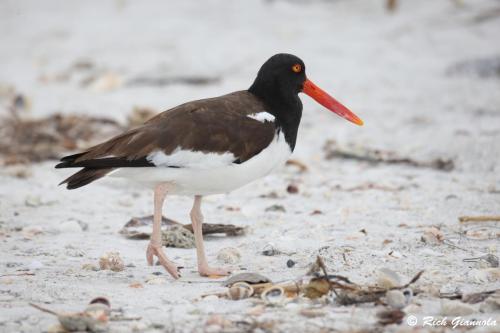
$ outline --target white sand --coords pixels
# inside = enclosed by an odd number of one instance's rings
[[[420,270],[427,270],[418,284],[433,285],[443,292],[472,292],[500,288],[498,277],[485,281],[484,268],[461,260],[489,253],[498,255],[498,223],[459,225],[458,215],[500,215],[500,80],[466,74],[447,76],[447,69],[460,61],[500,55],[500,18],[475,23],[473,18],[499,6],[497,1],[403,1],[397,13],[387,15],[381,1],[290,2],[222,1],[172,3],[117,1],[10,1],[0,2],[0,85],[11,85],[32,100],[32,116],[48,115],[56,111],[110,116],[122,121],[135,105],[166,109],[188,100],[218,95],[249,86],[259,66],[271,55],[278,52],[295,53],[305,61],[309,78],[352,108],[367,123],[362,129],[334,116],[304,96],[304,114],[294,157],[306,163],[310,172],[301,174],[291,166],[230,194],[206,198],[203,208],[207,222],[246,225],[251,231],[241,238],[206,238],[208,256],[213,263],[219,249],[236,246],[243,257],[237,267],[258,272],[278,281],[302,275],[320,248],[331,271],[361,283],[374,283],[376,269],[389,266],[407,280]],[[184,268],[182,280],[174,281],[159,268],[145,265],[146,241],[126,240],[117,232],[130,217],[152,214],[151,193],[141,189],[99,182],[71,193],[57,185],[69,172],[53,169],[55,161],[27,166],[32,175],[25,180],[12,176],[19,166],[0,170],[0,274],[18,274],[27,268],[34,276],[0,276],[0,332],[36,332],[45,330],[57,320],[28,306],[31,301],[58,310],[81,310],[90,299],[101,294],[109,298],[114,309],[141,320],[112,323],[113,331],[218,331],[219,326],[206,327],[207,320],[217,313],[232,322],[226,331],[244,331],[250,327],[235,322],[245,320],[277,332],[368,329],[377,322],[374,305],[352,307],[324,306],[325,316],[308,319],[297,312],[312,305],[305,301],[265,309],[261,316],[246,314],[254,305],[252,301],[195,300],[204,293],[221,290],[220,282],[196,276],[194,250],[167,249],[168,255]],[[178,84],[161,87],[131,87],[122,85],[112,90],[82,88],[80,82],[86,75],[76,73],[66,82],[40,82],[40,76],[55,76],[83,58],[126,81],[145,74],[221,76],[220,83],[198,86]],[[421,160],[452,158],[457,166],[451,173],[405,166],[373,165],[347,160],[325,160],[322,147],[327,139],[394,151]],[[121,272],[82,270],[82,265],[96,262],[107,251],[119,251],[126,264],[134,264]],[[187,224],[191,198],[167,197],[164,214]],[[423,295],[405,310],[420,317],[440,314],[440,300]],[[447,241],[459,246],[423,244],[420,239],[426,227],[439,226]],[[472,240],[459,233],[472,228],[489,227],[493,240]],[[340,191],[334,187],[348,188],[369,183],[402,190]],[[269,257],[260,254],[268,242],[296,254]],[[499,318],[499,313],[479,313],[477,304],[473,318]],[[299,185],[300,194],[288,194],[285,189],[291,181]],[[286,213],[264,211],[273,204],[284,205]],[[388,326],[390,331],[409,331],[408,324]],[[155,284],[145,283],[155,272],[162,272]],[[275,190],[281,199],[259,197]],[[298,263],[292,269],[285,266],[289,257]],[[145,288],[129,288],[129,284],[140,282]],[[325,214],[310,216],[317,208]],[[228,211],[226,207],[239,207],[241,211]],[[76,221],[89,227],[84,232]],[[38,229],[40,234],[25,238]]]

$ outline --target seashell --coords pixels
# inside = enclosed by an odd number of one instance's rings
[[[101,304],[107,307],[108,308],[110,308],[110,303],[108,299],[104,297],[97,297],[93,299],[89,302],[89,305],[94,304]]]
[[[121,271],[123,271],[125,267],[124,263],[120,256],[119,252],[108,252],[100,258],[99,263],[100,269],[103,270],[108,270],[108,269],[116,272]]]
[[[421,237],[421,241],[428,244],[435,245],[440,244],[443,242],[444,238],[442,231],[435,227],[431,227],[425,229]]]
[[[232,247],[228,247],[220,250],[217,255],[217,260],[225,264],[235,264],[239,262],[241,258],[241,255],[238,249]]]
[[[401,309],[405,307],[407,303],[407,299],[402,291],[398,290],[389,290],[386,294],[386,301],[388,305],[394,309]]]
[[[263,291],[261,295],[262,300],[270,304],[277,304],[282,303],[285,297],[285,292],[283,288],[279,286],[271,286]]]
[[[251,297],[254,293],[254,288],[249,284],[245,282],[238,282],[234,284],[233,283],[232,287],[238,287],[243,288],[248,290]]]
[[[252,284],[267,283],[272,281],[268,278],[260,274],[256,273],[252,273],[248,272],[249,273],[242,273],[232,276],[223,283],[223,285],[228,287],[233,285],[238,282],[245,282],[251,285]]]
[[[248,283],[242,282],[237,282],[228,289],[227,295],[229,299],[234,300],[239,300],[248,298],[252,296],[254,292],[254,289]]]

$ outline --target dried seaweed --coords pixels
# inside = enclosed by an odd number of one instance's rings
[[[137,218],[135,217],[128,221],[120,231],[120,233],[129,239],[150,239],[152,231],[153,215]],[[224,234],[227,236],[236,236],[243,235],[245,231],[245,228],[236,226],[231,224],[217,224],[203,223],[202,228],[202,232],[204,235],[213,234]],[[168,233],[179,227],[183,228],[186,232],[193,233],[192,224],[182,224],[174,220],[162,216],[162,237],[165,245],[168,246],[180,247],[173,244],[178,242],[167,241],[172,238],[168,234]],[[183,244],[182,248],[187,248]]]
[[[373,302],[381,303],[382,297],[386,296],[387,292],[393,290],[402,290],[407,288],[419,280],[424,271],[419,271],[409,282],[403,285],[391,287],[369,286],[365,286],[354,283],[344,276],[328,273],[326,265],[321,257],[317,256],[307,273],[296,280],[278,282],[274,283],[270,281],[263,282],[260,275],[252,273],[245,273],[237,275],[229,279],[224,285],[229,288],[236,282],[252,283],[251,284],[253,290],[252,297],[259,297],[267,290],[278,288],[283,291],[282,299],[287,298],[294,298],[300,295],[313,299],[319,298],[325,296],[331,291],[336,295],[335,299],[338,304],[345,305]],[[397,322],[398,315],[394,311],[394,317],[389,314],[381,316],[381,321],[386,321],[390,323],[391,319]],[[202,295],[202,297],[213,295],[220,297],[227,297],[227,291]],[[251,281],[248,277],[252,277]]]
[[[454,162],[450,159],[437,158],[429,161],[418,161],[409,157],[399,155],[395,152],[358,146],[351,144],[344,146],[340,146],[335,140],[328,140],[325,144],[323,148],[325,152],[325,159],[329,160],[334,158],[351,159],[376,164],[384,163],[385,164],[400,164],[423,168],[429,168],[442,171],[450,171],[454,169]]]
[[[212,84],[220,82],[220,77],[213,77],[191,76],[168,76],[170,77],[159,76],[155,77],[151,76],[141,76],[130,80],[127,83],[128,86],[152,86],[161,87],[169,85],[177,84],[196,85],[205,85]]]
[[[384,297],[389,290],[401,290],[407,288],[419,280],[424,271],[420,271],[405,285],[388,288],[386,288],[375,286],[363,286],[357,285],[350,283],[347,289],[345,285],[340,284],[337,288],[341,289],[338,293],[336,301],[342,305],[348,305],[362,303],[373,302],[377,302],[383,297]]]
[[[459,62],[453,65],[447,69],[446,74],[452,76],[460,75],[467,76],[473,76],[481,78],[500,78],[500,58],[499,54],[494,56],[486,57],[484,58],[472,59]],[[488,13],[493,15],[493,12]],[[498,15],[499,11],[495,14]]]
[[[497,290],[491,290],[474,293],[465,294],[460,292],[456,293],[442,293],[438,296],[441,298],[453,300],[460,300],[464,302],[464,303],[475,304],[483,301],[500,290],[500,289],[495,289]]]
[[[57,113],[44,118],[32,119],[21,117],[15,105],[10,108],[9,114],[0,120],[0,154],[3,164],[13,164],[35,162],[59,158],[63,152],[85,147],[123,131],[124,127],[114,120],[104,117],[94,117],[83,115],[65,115]]]

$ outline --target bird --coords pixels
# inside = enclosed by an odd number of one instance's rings
[[[175,280],[180,277],[180,269],[168,258],[163,249],[161,238],[161,224],[164,202],[167,195],[186,195],[194,198],[190,215],[195,240],[198,272],[202,276],[222,276],[231,274],[229,269],[209,266],[205,252],[202,234],[203,215],[201,209],[202,198],[207,195],[227,193],[265,176],[278,167],[284,165],[294,151],[303,108],[299,93],[304,93],[329,110],[357,125],[363,126],[363,121],[346,107],[308,79],[304,62],[293,54],[280,53],[272,56],[261,66],[254,81],[248,89],[234,92],[217,97],[190,101],[158,114],[141,125],[81,152],[61,158],[55,168],[80,168],[80,170],[61,182],[70,190],[82,187],[104,177],[115,177],[124,178],[153,190],[153,221],[152,234],[146,252],[147,263],[152,266],[155,258]]]

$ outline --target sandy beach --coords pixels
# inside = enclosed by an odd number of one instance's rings
[[[248,88],[262,62],[277,52],[294,53],[306,62],[308,77],[347,105],[366,122],[364,127],[353,126],[302,95],[304,110],[293,160],[304,165],[290,164],[272,174],[231,193],[206,197],[202,206],[206,221],[246,227],[244,236],[207,236],[205,244],[210,262],[224,265],[216,257],[230,247],[240,255],[231,265],[234,273],[257,272],[276,282],[301,279],[319,254],[331,273],[343,276],[360,285],[381,284],[381,271],[397,274],[403,284],[424,269],[404,307],[401,323],[382,325],[379,312],[391,306],[372,303],[339,305],[333,292],[315,300],[299,295],[271,305],[256,297],[237,300],[202,295],[226,291],[221,279],[202,278],[197,274],[195,249],[167,248],[165,253],[183,268],[182,279],[174,280],[159,266],[148,266],[144,257],[148,241],[127,239],[119,231],[131,218],[152,215],[152,191],[119,181],[99,181],[73,192],[57,185],[73,170],[54,170],[55,159],[26,163],[3,163],[0,174],[0,332],[55,332],[57,318],[29,306],[30,301],[56,311],[81,311],[93,297],[104,296],[111,302],[112,318],[107,328],[112,332],[402,332],[453,331],[453,326],[424,325],[423,317],[495,320],[499,324],[470,327],[468,332],[495,332],[500,326],[500,278],[498,263],[500,222],[459,222],[461,216],[500,216],[500,18],[498,1],[401,1],[394,12],[387,11],[384,1],[216,1],[198,2],[80,1],[1,1],[0,5],[0,116],[5,120],[15,96],[23,96],[22,119],[39,119],[55,113],[109,118],[124,126],[135,107],[160,112],[184,102]],[[188,224],[191,197],[172,196],[165,199],[164,216]],[[99,269],[99,258],[110,251],[118,252],[126,267],[119,272]],[[473,304],[461,300],[459,295],[491,291],[493,295]],[[263,255],[264,249],[275,248],[279,253],[271,256]],[[409,325],[409,315],[417,319],[416,326]],[[73,151],[68,149],[56,152],[60,157]],[[77,142],[77,151],[91,142]],[[453,301],[444,296],[458,295]]]

